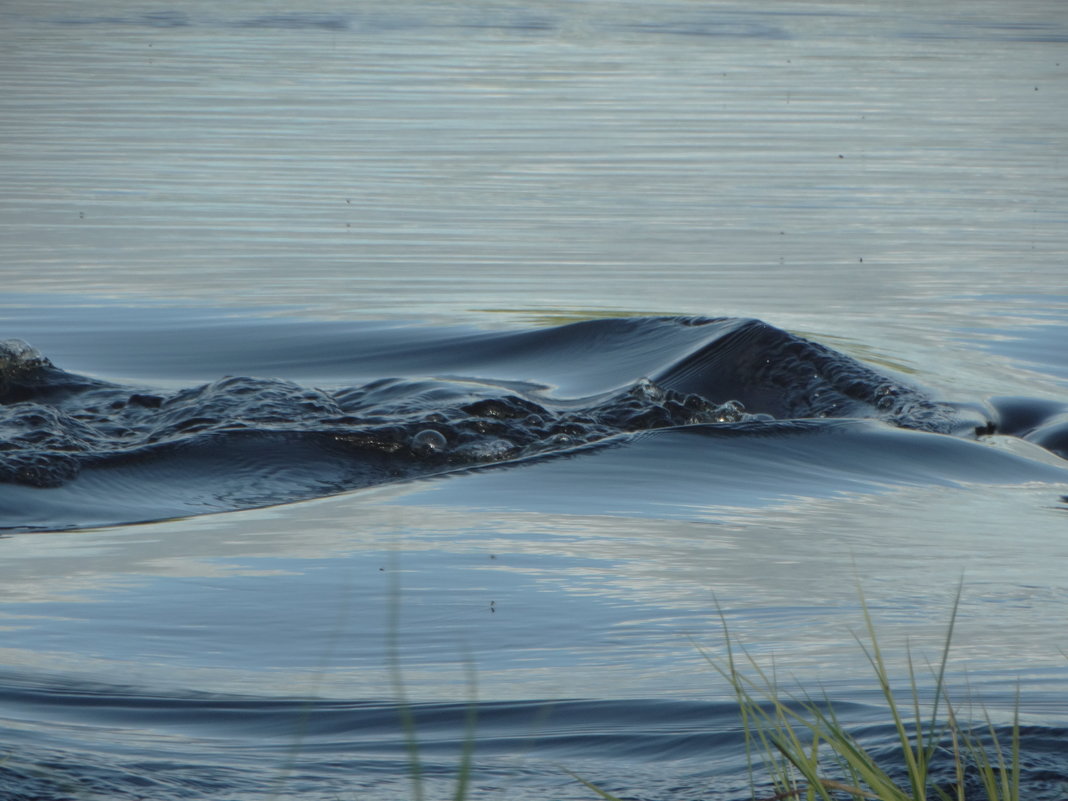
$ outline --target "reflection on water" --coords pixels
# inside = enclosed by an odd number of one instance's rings
[[[506,2],[476,9],[408,2],[373,11],[330,2],[264,15],[258,6],[186,3],[176,15],[83,8],[76,14],[7,3],[3,72],[18,77],[0,99],[9,174],[0,209],[7,228],[2,254],[10,289],[305,305],[335,317],[401,315],[422,319],[504,308],[638,308],[675,314],[723,312],[756,316],[796,328],[893,330],[899,314],[972,315],[975,303],[949,300],[1005,290],[1043,294],[1062,277],[1064,248],[1058,198],[1063,198],[1067,64],[1057,53],[1068,32],[1056,2],[1019,4],[1012,9],[951,1],[936,16],[871,5],[774,5],[764,8],[606,2],[528,7]]]
[[[772,3],[763,6],[609,1],[456,5],[405,0],[380,8],[326,0],[317,3],[45,4],[13,0],[0,8],[0,275],[0,338],[24,338],[70,372],[171,393],[233,373],[338,388],[401,372],[401,353],[440,335],[440,352],[466,353],[529,328],[637,314],[757,317],[930,388],[934,397],[980,403],[995,397],[1065,402],[1064,299],[1068,24],[1058,2],[946,2],[916,13],[892,3]],[[654,433],[597,453],[365,489],[297,504],[124,527],[0,537],[0,793],[12,798],[404,798],[412,794],[389,638],[392,633],[424,748],[427,797],[452,796],[473,665],[481,701],[473,797],[590,798],[560,764],[628,797],[747,798],[744,751],[728,690],[693,645],[724,655],[717,608],[757,660],[841,701],[843,719],[883,746],[890,737],[851,631],[860,627],[856,582],[863,586],[898,677],[908,640],[918,656],[937,654],[956,584],[965,583],[950,671],[1005,721],[1018,681],[1027,722],[1028,798],[1064,798],[1065,644],[1066,485],[1058,458],[1013,435],[975,442],[847,422],[820,435],[745,444],[692,431]],[[587,356],[557,359],[559,395],[599,392],[605,341],[590,342]],[[643,339],[612,354],[639,376],[662,344]],[[532,363],[505,347],[491,377],[529,382]],[[435,376],[455,372],[439,359],[410,370]]]
[[[954,667],[989,676],[993,693],[1005,692],[1004,673],[1036,680],[1064,662],[1048,640],[1068,605],[1068,593],[1049,567],[1064,558],[1065,508],[1057,508],[1057,487],[901,488],[885,495],[849,494],[782,502],[767,508],[692,507],[689,521],[607,513],[591,501],[587,514],[549,514],[543,484],[517,470],[484,475],[514,489],[500,494],[474,477],[369,491],[292,506],[157,524],[147,528],[14,538],[4,548],[21,570],[4,587],[8,653],[29,668],[51,673],[57,658],[87,680],[102,680],[116,669],[135,671],[149,685],[202,687],[275,695],[303,685],[336,697],[380,698],[392,694],[384,650],[391,603],[399,602],[410,694],[430,700],[466,693],[457,673],[466,657],[478,665],[482,698],[597,697],[611,676],[612,695],[706,698],[717,686],[689,638],[719,654],[722,636],[714,609],[717,598],[738,637],[757,652],[788,662],[792,674],[838,685],[844,695],[866,689],[863,655],[853,648],[851,632],[860,624],[856,582],[863,584],[889,652],[897,655],[907,635],[916,649],[939,647],[956,581],[966,581]],[[600,465],[593,464],[586,475],[571,473],[573,492],[583,494]],[[537,500],[537,512],[516,507],[523,488]],[[855,668],[828,679],[819,670],[848,662]],[[663,502],[652,491],[645,500],[647,515]],[[264,629],[286,632],[285,650]],[[1027,530],[1026,547],[1004,532]],[[477,497],[493,498],[489,509],[477,505]],[[1035,700],[1039,712],[1050,698]]]

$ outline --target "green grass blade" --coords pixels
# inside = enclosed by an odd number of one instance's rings
[[[456,788],[454,795],[454,801],[464,801],[467,796],[473,762],[478,710],[477,685],[477,676],[473,663],[469,657],[465,662],[469,696],[469,700],[465,716],[465,730]]]
[[[580,776],[569,770],[564,769],[564,772],[596,794],[605,801],[622,801],[619,798],[602,790],[595,785]]]
[[[387,649],[390,679],[398,707],[398,712],[408,755],[413,797],[413,801],[423,801],[422,767],[414,718],[408,699],[403,679],[399,647],[400,615],[400,591],[395,555],[392,555],[389,573],[390,579],[387,630]]]

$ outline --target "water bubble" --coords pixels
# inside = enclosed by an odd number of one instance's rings
[[[422,455],[426,455],[443,452],[447,446],[447,439],[439,432],[432,429],[428,429],[419,432],[412,438],[411,445],[412,450],[417,453]]]
[[[713,412],[715,422],[721,423],[738,422],[744,415],[744,406],[738,401],[732,400],[724,403],[717,407]]]
[[[655,402],[663,399],[664,395],[664,391],[648,378],[641,378],[635,385],[631,391],[632,395],[637,398]]]
[[[34,370],[51,364],[37,349],[20,339],[8,339],[0,341],[0,374],[21,372]]]

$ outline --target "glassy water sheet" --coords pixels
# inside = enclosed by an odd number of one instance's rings
[[[716,523],[592,513],[581,515],[523,511],[513,499],[544,489],[523,467],[500,473],[432,480],[281,507],[120,529],[23,535],[2,543],[18,575],[5,582],[1,741],[9,759],[0,769],[3,786],[47,797],[135,798],[412,797],[400,699],[406,698],[415,718],[429,797],[448,797],[455,783],[470,699],[478,703],[474,784],[480,793],[525,797],[591,798],[561,770],[565,767],[628,797],[745,798],[744,748],[729,690],[704,657],[726,659],[717,601],[735,638],[766,668],[777,667],[785,683],[831,694],[848,724],[888,753],[892,736],[852,633],[861,627],[854,579],[863,584],[895,675],[903,677],[906,640],[918,656],[937,658],[961,564],[967,580],[949,676],[1005,725],[1021,682],[1031,798],[1059,798],[1049,778],[1063,775],[1066,670],[1050,639],[1068,609],[1056,566],[1064,560],[1063,510],[1049,507],[1049,487],[906,488],[879,495],[858,493],[823,499],[785,498],[763,510],[719,508]],[[495,509],[472,502],[486,487],[452,497],[448,486],[493,475],[516,486]],[[1004,537],[1010,524],[1026,536]],[[926,697],[932,679],[920,671]]]
[[[159,9],[85,1],[73,7],[8,0],[0,11],[0,73],[17,76],[0,98],[6,159],[0,249],[5,291],[72,292],[92,297],[179,298],[195,303],[302,304],[339,318],[352,311],[421,318],[504,309],[633,309],[704,314],[709,310],[813,320],[841,331],[924,312],[934,319],[974,314],[974,302],[948,302],[947,293],[1047,292],[1063,283],[1068,87],[1063,49],[1068,23],[1058,0],[944,0],[937,15],[893,3],[833,2],[697,5],[673,0],[522,3],[508,0],[473,6],[404,0],[379,8],[332,0],[268,10],[258,1],[160,3]]]
[[[1068,611],[1063,579],[1068,472],[1056,453],[1026,438],[1041,425],[1059,425],[1053,401],[1023,422],[982,397],[944,400],[830,349],[749,320],[613,320],[505,333],[370,326],[355,336],[288,341],[318,355],[322,381],[274,339],[241,346],[250,363],[284,382],[262,386],[183,376],[102,379],[66,361],[52,373],[39,364],[7,384],[11,393],[41,375],[31,403],[84,401],[88,392],[133,394],[157,393],[161,405],[134,405],[137,416],[195,396],[222,420],[247,419],[248,401],[301,405],[310,387],[372,386],[404,437],[422,434],[428,415],[470,405],[461,430],[503,439],[491,423],[532,433],[569,414],[601,436],[538,453],[502,454],[445,470],[419,470],[354,490],[331,485],[319,500],[125,527],[18,534],[0,542],[6,562],[3,602],[2,786],[15,798],[411,797],[411,763],[402,723],[403,698],[415,714],[428,797],[448,797],[455,785],[469,699],[478,698],[474,783],[481,794],[536,798],[590,798],[561,766],[626,796],[743,798],[746,785],[743,745],[729,690],[704,658],[726,658],[717,603],[739,644],[808,690],[827,689],[846,719],[893,759],[886,722],[853,632],[862,626],[856,583],[864,588],[897,678],[903,678],[906,641],[924,658],[937,659],[957,582],[965,583],[950,672],[1005,725],[1019,681],[1026,718],[1029,798],[1061,798],[1067,670],[1054,637]],[[214,476],[285,487],[294,474],[278,468],[299,459],[318,476],[322,451],[281,448],[287,463],[216,451],[224,468],[198,484],[204,464],[180,448],[149,454],[117,480],[92,465],[53,488],[8,482],[4,492],[81,515],[89,497],[108,513],[130,510],[130,496],[232,486]],[[709,414],[740,398],[731,420],[672,420],[691,393],[706,398]],[[822,399],[849,405],[846,416],[806,417]],[[539,404],[517,419],[505,397]],[[775,354],[781,373],[756,370]],[[400,463],[422,464],[409,447]],[[771,395],[777,374],[792,377]],[[380,384],[387,362],[396,381]]]

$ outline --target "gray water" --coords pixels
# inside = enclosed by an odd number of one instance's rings
[[[427,3],[15,3],[0,6],[0,338],[20,337],[69,372],[169,391],[236,373],[335,387],[367,369],[352,353],[375,351],[384,378],[391,349],[601,318],[653,315],[756,317],[913,381],[936,396],[973,404],[1004,395],[1064,402],[1068,393],[1068,11],[1058,2],[704,4],[663,2]],[[719,606],[739,643],[806,689],[826,688],[858,726],[886,721],[858,644],[860,583],[899,679],[906,645],[937,658],[957,584],[964,582],[949,679],[981,698],[997,721],[1008,719],[1019,684],[1025,720],[1034,725],[1032,798],[1066,798],[1068,511],[1062,458],[1016,437],[991,436],[940,462],[879,432],[820,449],[720,453],[677,431],[573,458],[372,487],[286,505],[109,528],[12,533],[0,541],[0,785],[10,798],[409,798],[412,789],[398,706],[415,705],[432,798],[451,794],[465,706],[476,692],[481,711],[474,797],[590,798],[561,765],[635,798],[745,798],[744,759],[728,688],[695,647],[724,658]]]

